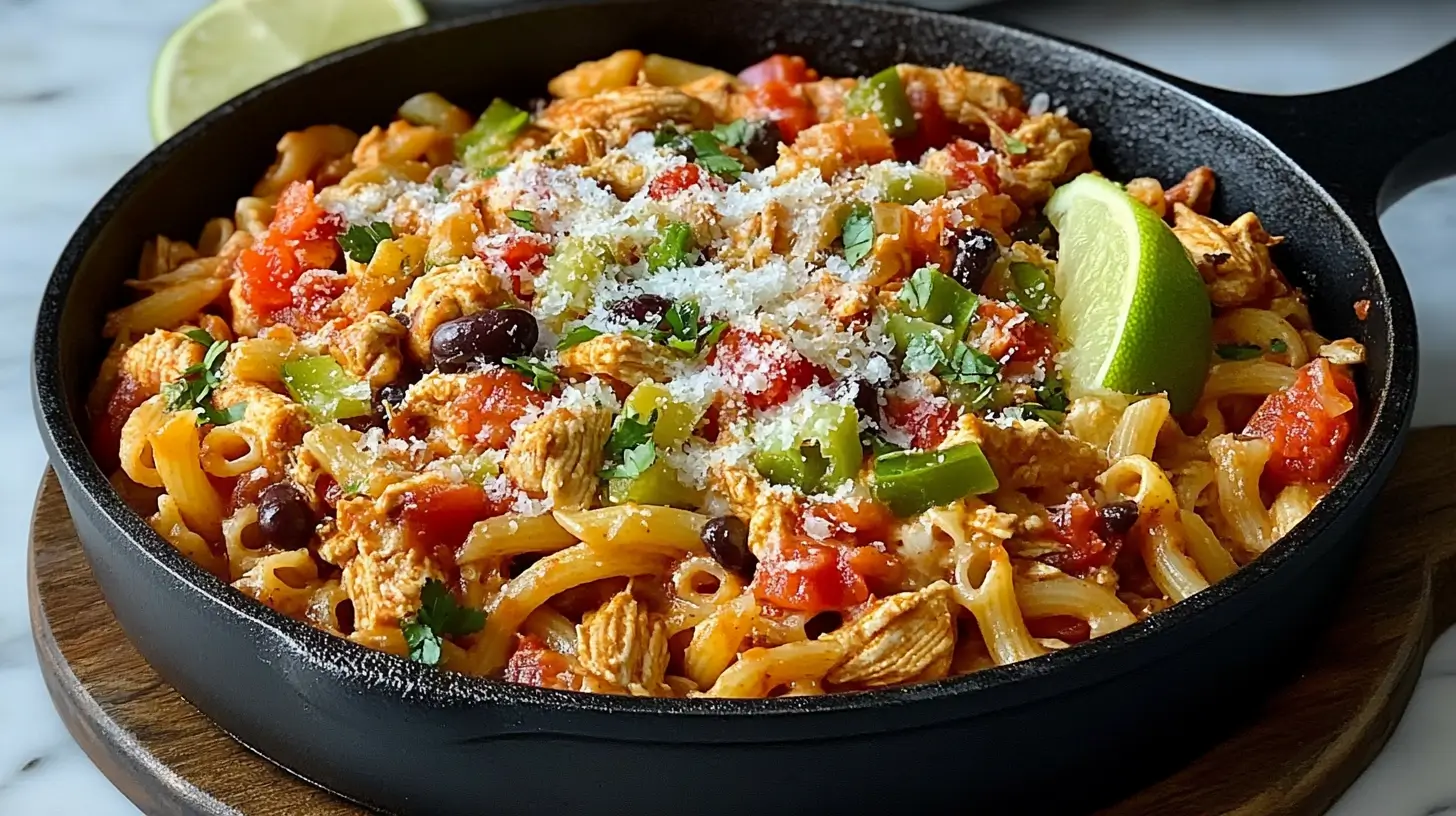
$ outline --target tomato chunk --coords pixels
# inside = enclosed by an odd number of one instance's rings
[[[972,331],[972,346],[1009,367],[1008,373],[1017,373],[1012,364],[1021,364],[1028,370],[1040,367],[1043,371],[1052,371],[1058,348],[1055,332],[1048,326],[1038,322],[1019,306],[1003,301],[984,299],[978,307],[975,326]]]
[[[933,449],[940,445],[955,427],[961,413],[960,407],[943,397],[933,396],[922,399],[908,399],[892,395],[886,398],[885,417],[888,424],[909,434],[914,447],[924,450]]]
[[[916,80],[906,87],[906,96],[915,115],[917,127],[914,134],[895,140],[895,153],[901,161],[917,161],[929,150],[946,146],[953,137],[952,125],[940,105],[935,90]]]
[[[802,523],[823,524],[834,538],[850,539],[864,543],[884,540],[896,518],[887,506],[869,498],[858,498],[832,502],[812,503],[805,508]]]
[[[649,185],[648,195],[655,200],[664,200],[689,189],[706,185],[723,188],[722,182],[705,171],[696,163],[688,163],[664,171],[655,177]]]
[[[1329,482],[1337,475],[1353,435],[1358,405],[1358,394],[1353,380],[1346,370],[1320,357],[1304,367],[1290,387],[1268,396],[1248,422],[1244,433],[1269,440],[1273,452],[1265,470],[1265,476],[1276,488],[1293,484]]]
[[[521,636],[518,646],[505,667],[503,679],[510,682],[544,688],[564,690],[580,690],[582,678],[578,676],[567,657],[546,647],[540,639],[533,635]]]
[[[1084,577],[1098,568],[1112,564],[1116,558],[1122,543],[1121,537],[1110,534],[1104,527],[1094,506],[1084,494],[1076,493],[1069,497],[1067,503],[1049,509],[1056,537],[1067,549],[1041,556],[1039,560],[1072,575]]]
[[[243,297],[260,315],[271,317],[274,312],[293,307],[306,314],[321,313],[318,287],[307,287],[302,294],[295,291],[295,285],[306,271],[329,269],[338,259],[340,251],[336,239],[345,226],[341,217],[322,208],[315,202],[312,182],[293,182],[281,193],[268,232],[241,254],[238,261]],[[302,325],[298,327],[310,330],[316,326]]]
[[[996,154],[975,142],[963,139],[959,139],[946,144],[944,151],[950,160],[949,187],[954,190],[965,189],[973,183],[978,183],[991,193],[996,194],[1000,192],[1000,179],[995,163]]]
[[[243,298],[257,311],[266,315],[292,304],[291,287],[300,275],[298,261],[284,240],[268,234],[241,254],[238,261],[240,271]]]
[[[119,449],[122,429],[133,411],[151,396],[131,376],[120,374],[108,397],[102,416],[94,417],[91,426],[91,452],[108,471],[119,465]]]
[[[776,54],[743,70],[739,75],[739,79],[752,86],[759,86],[772,82],[795,84],[813,81],[819,78],[818,72],[809,67],[804,57]]]
[[[547,403],[548,396],[531,388],[525,375],[512,369],[494,368],[470,375],[469,385],[460,396],[444,407],[442,416],[456,434],[477,441],[483,448],[500,449],[507,447],[515,434],[512,423],[530,410],[538,410]]]
[[[746,403],[757,409],[764,410],[779,405],[815,381],[828,382],[829,373],[806,358],[781,338],[729,327],[713,350],[713,362],[731,390],[742,394]]]
[[[320,207],[314,200],[315,193],[312,181],[292,182],[280,195],[276,205],[274,217],[269,227],[270,232],[282,238],[294,241],[333,241],[343,230],[343,221],[341,217]]]
[[[749,97],[760,117],[775,122],[785,142],[792,145],[799,133],[818,123],[818,114],[812,102],[798,85],[775,81],[766,83],[750,90]]]
[[[410,546],[452,573],[456,570],[456,553],[475,523],[508,512],[510,505],[499,500],[492,500],[479,486],[469,483],[443,485],[429,485],[405,494],[400,506],[401,522]]]
[[[758,565],[752,586],[756,597],[781,608],[814,613],[829,610],[843,610],[864,602],[869,596],[869,590],[864,578],[850,563],[852,552],[830,544],[822,544],[794,536],[781,543],[778,548]]]

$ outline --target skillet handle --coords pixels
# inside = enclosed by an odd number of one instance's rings
[[[1456,66],[1455,40],[1403,68],[1360,85],[1304,96],[1271,96],[1228,91],[1177,79],[1172,81],[1251,125],[1282,149],[1332,193],[1349,213],[1375,217],[1413,190],[1429,182],[1456,174]]]

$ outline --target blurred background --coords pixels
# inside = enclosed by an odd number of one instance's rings
[[[153,145],[147,116],[147,88],[153,62],[167,35],[205,4],[205,0],[0,0],[0,319],[0,482],[0,630],[0,814],[108,816],[137,813],[84,758],[51,710],[31,649],[24,589],[26,528],[45,458],[31,422],[28,355],[38,294],[66,239],[100,195]],[[1456,1],[1438,0],[1011,0],[978,4],[948,0],[924,0],[923,6],[951,8],[1081,41],[1198,82],[1243,91],[1279,94],[1313,93],[1363,81],[1393,70],[1456,38]],[[1418,424],[1456,424],[1456,233],[1456,180],[1445,180],[1416,191],[1385,214],[1381,224],[1416,293],[1424,351]],[[1386,753],[1334,811],[1340,816],[1444,812],[1438,803],[1456,801],[1451,757],[1456,756],[1456,707],[1438,704],[1456,698],[1456,638],[1448,636],[1431,658],[1412,707]],[[486,0],[425,0],[432,16],[451,16],[497,4]],[[1456,104],[1456,94],[1433,89],[1431,104]]]

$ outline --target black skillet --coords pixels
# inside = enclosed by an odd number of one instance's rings
[[[403,814],[586,812],[659,813],[1078,812],[1162,774],[1241,718],[1294,661],[1338,591],[1360,541],[1370,502],[1388,475],[1403,440],[1416,388],[1416,335],[1410,294],[1376,224],[1377,211],[1420,183],[1452,168],[1449,134],[1456,131],[1456,49],[1450,46],[1411,67],[1358,88],[1300,98],[1259,98],[1192,86],[1088,49],[998,25],[912,10],[790,0],[713,3],[631,2],[507,12],[405,32],[311,64],[227,103],[149,155],[111,190],[81,225],[59,261],[40,308],[34,354],[35,404],[40,427],[99,583],[130,638],[167,681],[237,738],[302,776],[364,803]],[[963,63],[1047,92],[1094,132],[1096,165],[1114,178],[1153,175],[1169,181],[1202,162],[1220,172],[1216,213],[1229,218],[1253,208],[1273,232],[1290,236],[1277,260],[1311,296],[1317,325],[1329,336],[1356,336],[1371,359],[1360,375],[1366,429],[1346,476],[1305,522],[1251,567],[1150,621],[1056,655],[951,680],[881,692],[753,701],[638,699],[555,692],[447,674],[332,638],[262,607],[191,565],[121,503],[83,445],[84,398],[104,348],[98,331],[148,235],[192,235],[207,217],[226,212],[268,164],[279,133],[331,121],[359,129],[389,119],[399,101],[428,88],[477,110],[495,94],[527,101],[557,72],[625,46],[736,70],[774,52],[800,53],[827,75],[864,75],[896,62]],[[1352,303],[1370,299],[1369,320],[1356,320]]]

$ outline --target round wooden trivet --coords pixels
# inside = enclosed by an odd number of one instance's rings
[[[1456,427],[1415,433],[1373,519],[1369,543],[1345,600],[1301,676],[1270,698],[1260,717],[1178,773],[1104,811],[1101,816],[1189,816],[1322,813],[1375,756],[1392,731],[1411,694],[1432,635],[1456,619]],[[352,816],[369,812],[306,783],[236,743],[157,677],[126,639],[103,600],[83,556],[55,477],[47,472],[38,497],[31,538],[29,582],[33,632],[47,686],[68,729],[107,777],[147,814],[279,816]]]

